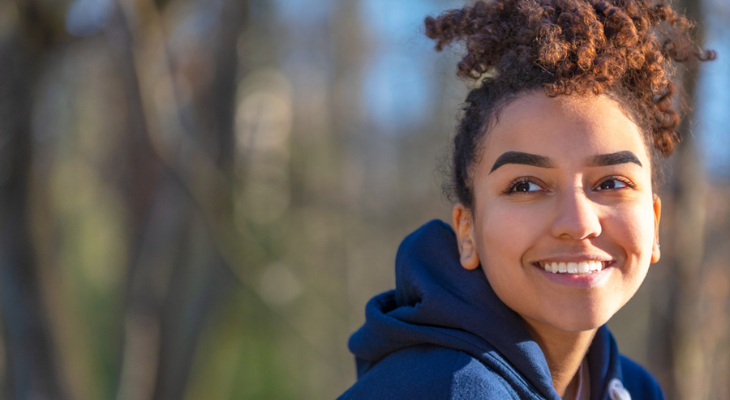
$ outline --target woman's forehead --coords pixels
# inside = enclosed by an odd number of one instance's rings
[[[649,155],[643,140],[640,128],[622,111],[618,103],[607,96],[561,96],[552,98],[540,93],[533,93],[522,96],[511,102],[502,109],[490,128],[486,136],[482,161],[492,161],[508,150],[545,156],[551,158],[559,157],[583,158],[626,151],[634,153],[645,164],[649,164]]]

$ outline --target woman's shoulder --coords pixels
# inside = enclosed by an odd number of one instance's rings
[[[480,362],[462,351],[431,345],[419,345],[402,349],[387,356],[368,371],[346,392],[339,398],[340,400],[389,399],[409,399],[413,398],[426,399],[519,399],[506,380]]]
[[[660,386],[654,377],[650,373],[637,363],[625,356],[621,355],[621,366],[624,386],[634,399],[649,399],[664,400],[665,398]]]

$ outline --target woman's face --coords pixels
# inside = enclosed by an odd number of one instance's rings
[[[660,211],[659,199],[653,195],[650,160],[638,126],[625,116],[615,101],[605,96],[550,98],[540,93],[524,95],[504,108],[488,134],[481,157],[473,172],[474,205],[473,216],[461,204],[455,207],[454,216],[463,267],[471,269],[481,265],[491,285],[500,299],[532,325],[544,324],[567,331],[592,330],[608,321],[636,292],[647,273],[650,263],[659,260],[659,250],[656,244]]]

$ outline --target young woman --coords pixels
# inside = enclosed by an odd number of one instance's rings
[[[366,307],[366,324],[351,337],[349,345],[357,360],[358,381],[341,399],[663,399],[661,388],[643,368],[621,355],[605,323],[635,294],[650,266],[661,257],[658,234],[661,205],[656,189],[661,157],[670,155],[679,139],[676,129],[679,121],[670,74],[671,61],[713,59],[714,53],[698,51],[687,34],[689,23],[664,3],[647,0],[504,0],[449,11],[436,18],[426,18],[426,34],[437,42],[437,50],[455,41],[465,41],[467,53],[459,64],[459,75],[480,82],[469,94],[454,143],[452,184],[454,197],[453,228],[437,220],[427,224],[403,240],[396,261],[396,289],[373,298]]]

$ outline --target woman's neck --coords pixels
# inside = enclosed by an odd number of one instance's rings
[[[570,332],[561,330],[538,321],[525,319],[527,329],[544,354],[552,377],[553,387],[562,398],[571,400],[575,398],[579,381],[577,373],[592,341],[597,329],[586,331]]]

